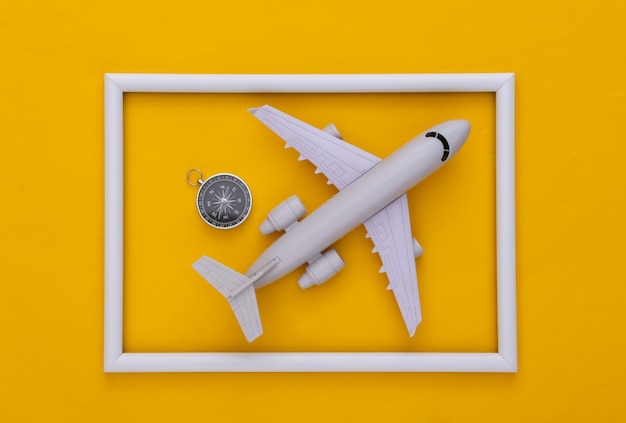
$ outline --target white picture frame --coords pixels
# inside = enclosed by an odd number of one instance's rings
[[[105,294],[104,317],[104,372],[517,372],[515,177],[515,75],[511,73],[487,73],[483,74],[436,74],[254,75],[104,74],[105,129]],[[415,352],[348,353],[128,353],[123,351],[123,277],[124,217],[123,97],[128,92],[195,93],[385,93],[488,92],[495,93],[496,151],[496,190],[497,276],[497,352],[459,353],[454,352],[430,353]]]

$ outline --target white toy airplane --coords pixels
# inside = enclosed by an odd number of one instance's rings
[[[289,197],[270,212],[260,228],[264,234],[282,230],[287,231],[269,247],[243,275],[204,255],[192,267],[227,298],[248,341],[252,341],[263,333],[256,299],[255,290],[281,278],[307,262],[307,268],[298,283],[303,288],[321,284],[343,268],[344,263],[335,250],[327,248],[360,224],[364,225],[383,263],[381,271],[386,273],[410,336],[414,334],[421,317],[415,263],[415,259],[424,252],[412,235],[406,192],[438,168],[457,152],[467,139],[470,129],[469,122],[462,120],[453,120],[439,124],[419,135],[383,160],[342,140],[333,125],[321,131],[267,105],[249,111],[299,152],[302,158],[311,161],[317,168],[316,173],[322,172],[340,191],[301,221],[297,221],[307,212],[297,196]]]

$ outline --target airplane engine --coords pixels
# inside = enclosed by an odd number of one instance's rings
[[[265,235],[278,231],[284,230],[288,230],[297,223],[298,219],[302,217],[306,212],[306,210],[300,199],[295,194],[282,202],[271,211],[260,226],[260,231]]]
[[[300,278],[298,283],[303,290],[314,285],[320,285],[340,271],[344,266],[344,262],[334,248],[329,250],[329,251],[316,257],[307,267],[304,274]]]

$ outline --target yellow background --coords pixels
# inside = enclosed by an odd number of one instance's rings
[[[624,419],[626,275],[623,269],[626,172],[620,162],[626,151],[623,121],[626,114],[625,6],[620,2],[416,2],[412,1],[296,3],[281,1],[239,3],[215,2],[44,2],[0,1],[0,193],[2,212],[0,239],[0,417],[4,421],[310,421],[329,420],[492,421],[616,421]],[[103,374],[103,74],[108,72],[193,73],[393,73],[516,72],[519,370],[517,374]],[[493,245],[493,201],[491,160],[493,98],[488,95],[385,96],[378,98],[311,96],[243,96],[129,95],[125,102],[127,149],[127,270],[125,340],[127,350],[392,350],[494,350]],[[436,120],[468,116],[475,126],[467,146],[455,160],[410,194],[415,230],[427,253],[418,262],[425,321],[414,339],[407,341],[392,298],[376,271],[379,265],[359,227],[336,246],[348,264],[343,273],[318,289],[300,293],[293,275],[258,293],[266,334],[252,347],[240,342],[225,304],[187,268],[199,253],[210,254],[241,271],[272,240],[259,235],[255,228],[272,205],[297,192],[310,210],[334,192],[321,177],[244,111],[266,101],[320,127],[333,120],[348,139],[382,157]],[[193,207],[194,190],[183,183],[184,173],[194,166],[236,172],[250,183],[255,199],[253,215],[240,229],[217,234],[199,223]],[[216,139],[235,145],[232,154],[213,157]],[[440,258],[443,252],[456,258],[453,267]]]

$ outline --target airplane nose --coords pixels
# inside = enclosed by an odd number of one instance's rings
[[[458,119],[449,121],[442,124],[443,127],[438,131],[445,136],[449,144],[450,156],[454,155],[463,145],[468,138],[471,128],[471,124],[465,120]]]
[[[464,143],[468,137],[471,129],[471,125],[468,121],[464,120],[455,120],[454,123],[454,129],[453,131],[455,135],[451,137],[456,139],[458,143],[457,149],[461,147]]]
[[[470,125],[468,121],[462,120],[451,120],[435,126],[425,134],[425,137],[431,137],[436,139],[441,142],[443,149],[442,162],[447,160],[451,156],[455,154],[462,146],[468,137],[470,130]]]

